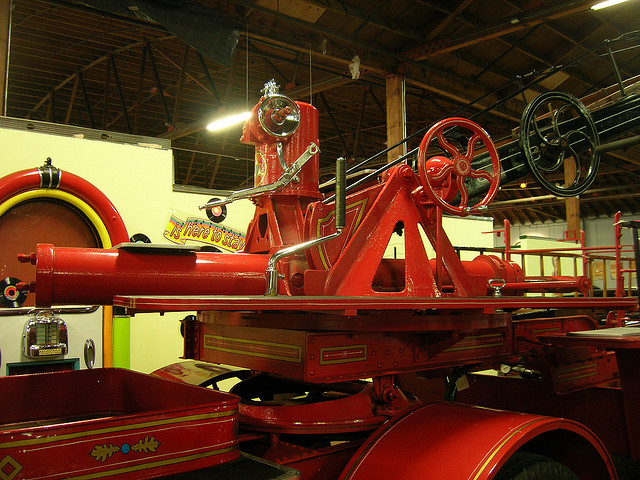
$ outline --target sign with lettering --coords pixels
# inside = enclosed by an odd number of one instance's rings
[[[187,217],[184,221],[175,212],[171,212],[168,223],[163,235],[165,239],[173,243],[185,245],[187,241],[202,243],[208,245],[214,246],[224,251],[233,252],[241,251],[244,247],[246,239],[245,233],[220,224],[214,223],[206,219],[195,217]]]

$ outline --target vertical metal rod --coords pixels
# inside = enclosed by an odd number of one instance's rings
[[[436,283],[438,290],[442,291],[444,270],[443,260],[444,256],[443,239],[442,210],[441,208],[435,208],[436,224],[436,243],[435,247],[436,257]]]
[[[80,82],[80,86],[82,90],[84,100],[88,113],[91,127],[95,129],[96,125],[94,119],[92,110],[89,101],[88,94],[84,80],[83,76],[82,71],[78,71],[78,77]]]
[[[118,92],[127,128],[127,133],[132,133],[132,129],[124,97],[122,86],[119,79],[118,71],[116,65],[114,56],[110,55],[109,59],[114,74],[114,78]]]
[[[342,144],[344,150],[345,156],[349,150],[343,138],[343,136],[331,109],[329,105],[323,92],[319,92],[319,95],[326,107],[330,119],[335,129]]]
[[[146,64],[147,49],[145,45],[142,50],[141,55],[142,53],[140,68],[139,72],[138,85],[136,105],[136,111],[134,119],[134,133],[139,135],[139,127],[140,117],[143,99],[144,75]]]
[[[359,137],[362,126],[362,121],[364,112],[366,105],[368,90],[366,87],[364,90],[362,102],[359,114],[358,122],[354,140],[354,142],[352,158],[355,158],[356,154],[356,150],[359,145]],[[361,146],[360,149],[365,157],[367,157]]]
[[[202,54],[196,51],[196,55],[198,59],[206,79],[212,91],[218,102],[222,105],[224,105],[224,103],[220,97],[218,93],[215,85],[209,71]]]
[[[505,253],[505,261],[511,261],[511,245],[510,247],[511,239],[511,225],[508,219],[504,219],[504,231]]]
[[[47,112],[47,121],[50,122],[55,123],[56,97],[56,91],[57,90],[53,89],[50,94],[48,111]]]
[[[109,96],[110,78],[111,64],[107,61],[105,67],[106,68],[105,77],[105,82],[103,100],[103,109],[102,128],[106,128],[107,122],[109,103]]]
[[[0,101],[1,106],[0,111],[3,116],[7,116],[7,102],[9,70],[12,33],[12,24],[13,0],[2,0],[0,3],[0,38],[6,40],[0,49],[0,73],[1,77],[0,90],[1,90]]]
[[[172,119],[171,123],[174,127],[176,125],[178,113],[182,97],[183,88],[188,59],[189,50],[190,48],[188,44],[185,44],[185,47],[183,55],[182,63],[179,76],[179,80],[177,90]]]
[[[633,241],[634,255],[636,271],[636,281],[637,295],[640,303],[640,251],[638,235],[638,231],[637,227],[632,229],[633,235]]]
[[[374,101],[378,107],[381,112],[381,113],[386,114],[386,110],[376,95],[374,90],[372,89],[371,88],[370,92]]]
[[[539,256],[539,262],[540,276],[545,276],[544,256],[541,253]],[[545,297],[546,295],[547,294],[543,292],[541,295],[541,296]]]
[[[347,160],[343,157],[341,157],[336,160],[336,174],[335,197],[335,225],[336,229],[343,229],[346,225],[346,179],[346,166]]]
[[[525,106],[528,104],[528,103],[525,92],[526,90],[523,89],[524,86],[523,81],[521,76],[517,76],[517,81],[519,89],[523,90],[521,92],[523,102]]]
[[[614,227],[614,245],[615,251],[616,293],[616,297],[620,297],[624,296],[624,283],[622,271],[623,267],[622,262],[622,248],[621,241],[622,235],[621,212],[618,211],[615,216]]]
[[[155,60],[153,55],[152,48],[150,43],[147,44],[148,53],[150,61],[156,82],[157,89],[158,89],[165,116],[166,125],[170,125],[171,120],[166,101],[164,94],[164,90],[162,86],[159,74]]]
[[[618,84],[623,97],[626,95],[621,75],[613,54],[610,41],[606,41],[607,52],[613,68],[616,78]]]
[[[76,74],[72,88],[70,96],[69,102],[66,113],[64,123],[68,125],[70,120],[72,110],[75,100],[79,83],[79,78],[77,74]]]

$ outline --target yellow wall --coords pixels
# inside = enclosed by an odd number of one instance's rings
[[[130,235],[141,232],[145,234],[155,243],[169,243],[162,236],[172,210],[182,214],[207,218],[196,208],[211,198],[211,194],[173,192],[173,162],[171,150],[109,141],[74,137],[74,127],[55,126],[64,134],[38,133],[39,124],[34,122],[37,131],[4,127],[0,122],[0,143],[3,147],[3,159],[0,163],[0,177],[16,171],[39,167],[50,157],[57,168],[78,175],[98,187],[114,204],[122,217]],[[182,352],[182,338],[179,333],[179,322],[188,312],[183,313],[153,314],[140,314],[130,319],[131,344],[130,351],[130,368],[147,373],[178,360]],[[225,225],[244,232],[253,212],[252,204],[245,200],[229,205]],[[129,141],[140,141],[139,137],[119,136]],[[150,144],[156,139],[143,139],[143,144]],[[21,325],[25,319],[19,319]]]

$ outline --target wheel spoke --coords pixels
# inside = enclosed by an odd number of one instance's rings
[[[464,178],[466,177],[461,176],[457,176],[456,181],[457,185],[460,195],[460,201],[459,208],[462,209],[466,208],[469,198],[468,192],[464,183]]]
[[[571,153],[571,157],[575,164],[575,176],[573,181],[570,186],[564,188],[572,188],[579,185],[580,181],[581,173],[581,169],[580,158],[577,152],[571,147],[568,148]]]
[[[483,145],[484,143],[481,136],[481,135],[476,133],[477,134],[472,135],[468,141],[467,146],[466,153],[465,157],[471,162],[475,155],[475,146],[478,141],[482,141]]]
[[[534,130],[541,143],[545,145],[553,147],[557,147],[558,143],[557,140],[550,140],[547,135],[543,134],[543,130],[541,130],[536,119],[533,123]],[[545,127],[544,132],[549,131],[549,127]],[[553,127],[550,128],[553,130]],[[553,133],[555,134],[555,130]]]
[[[548,92],[539,96],[527,105],[521,119],[520,140],[529,169],[539,183],[549,192],[559,196],[569,196],[578,195],[587,189],[594,181],[600,161],[600,157],[595,149],[599,142],[596,126],[587,108],[575,97],[557,92]],[[572,157],[575,164],[575,177],[567,180],[567,186],[561,186],[549,180],[550,174],[557,174]],[[551,114],[549,107],[555,107]],[[547,120],[538,120],[543,116]]]
[[[580,113],[576,111],[575,107],[570,104],[566,104],[558,107],[555,113],[554,112],[554,117],[556,117],[555,122],[557,125],[556,131],[558,136],[562,136],[562,133],[560,131],[560,127],[562,124],[560,121],[560,117],[564,112],[568,110],[573,113],[572,120],[576,120],[578,119],[585,120]],[[565,136],[569,134],[567,133]],[[572,123],[574,122],[569,122]]]
[[[554,162],[549,166],[543,165],[543,161],[536,162],[535,167],[539,170],[548,173],[553,173],[560,169],[564,162],[565,156],[564,152],[562,149],[558,154]],[[545,158],[550,158],[548,155],[544,155]]]
[[[440,181],[442,180],[449,174],[454,170],[454,166],[451,164],[446,164],[442,169],[437,175],[434,175],[430,178],[434,181]]]
[[[569,132],[565,135],[568,141],[570,137],[575,136],[582,137],[582,142],[584,140],[587,144],[587,148],[595,149],[595,146],[591,138],[584,132],[580,130],[573,130]],[[570,142],[570,147],[573,148],[573,143],[577,143],[581,142],[580,138],[575,142]]]
[[[460,216],[465,216],[490,202],[496,194],[500,179],[500,161],[494,145],[490,138],[481,127],[467,119],[455,117],[443,120],[433,125],[423,138],[418,155],[419,174],[423,190],[434,205],[446,212]],[[481,201],[471,209],[468,206],[471,197],[465,181],[469,178],[486,180],[489,184],[489,191]],[[482,170],[473,170],[471,165],[475,155],[479,149],[486,149],[491,159],[491,166],[488,171]],[[426,152],[437,147],[444,153],[437,156],[426,157]],[[455,129],[465,130],[454,136],[450,133]],[[438,142],[436,146],[434,139]]]
[[[474,178],[482,178],[490,182],[492,178],[493,178],[491,173],[485,170],[471,170],[468,175],[469,177]]]
[[[558,138],[562,136],[562,135],[560,131],[560,126],[559,117],[563,110],[564,106],[562,106],[557,108],[554,112],[552,116],[552,125],[554,133],[557,139]]]
[[[437,132],[438,143],[439,143],[441,147],[453,157],[455,158],[461,156],[459,150],[453,145],[448,142],[444,135],[444,129]]]

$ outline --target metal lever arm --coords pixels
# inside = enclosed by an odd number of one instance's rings
[[[246,189],[234,192],[224,199],[211,201],[198,208],[202,210],[231,203],[236,200],[248,198],[263,194],[273,193],[283,188],[290,183],[310,158],[319,153],[320,149],[316,144],[312,142],[296,161],[288,167],[277,181],[271,184]]]
[[[336,232],[326,236],[313,239],[303,243],[285,248],[273,254],[269,259],[266,271],[266,295],[273,296],[277,295],[277,285],[278,279],[282,277],[277,271],[277,263],[283,258],[305,250],[330,240],[339,236],[345,227],[346,221],[346,159],[341,157],[336,160],[336,190],[335,213],[335,222]]]

